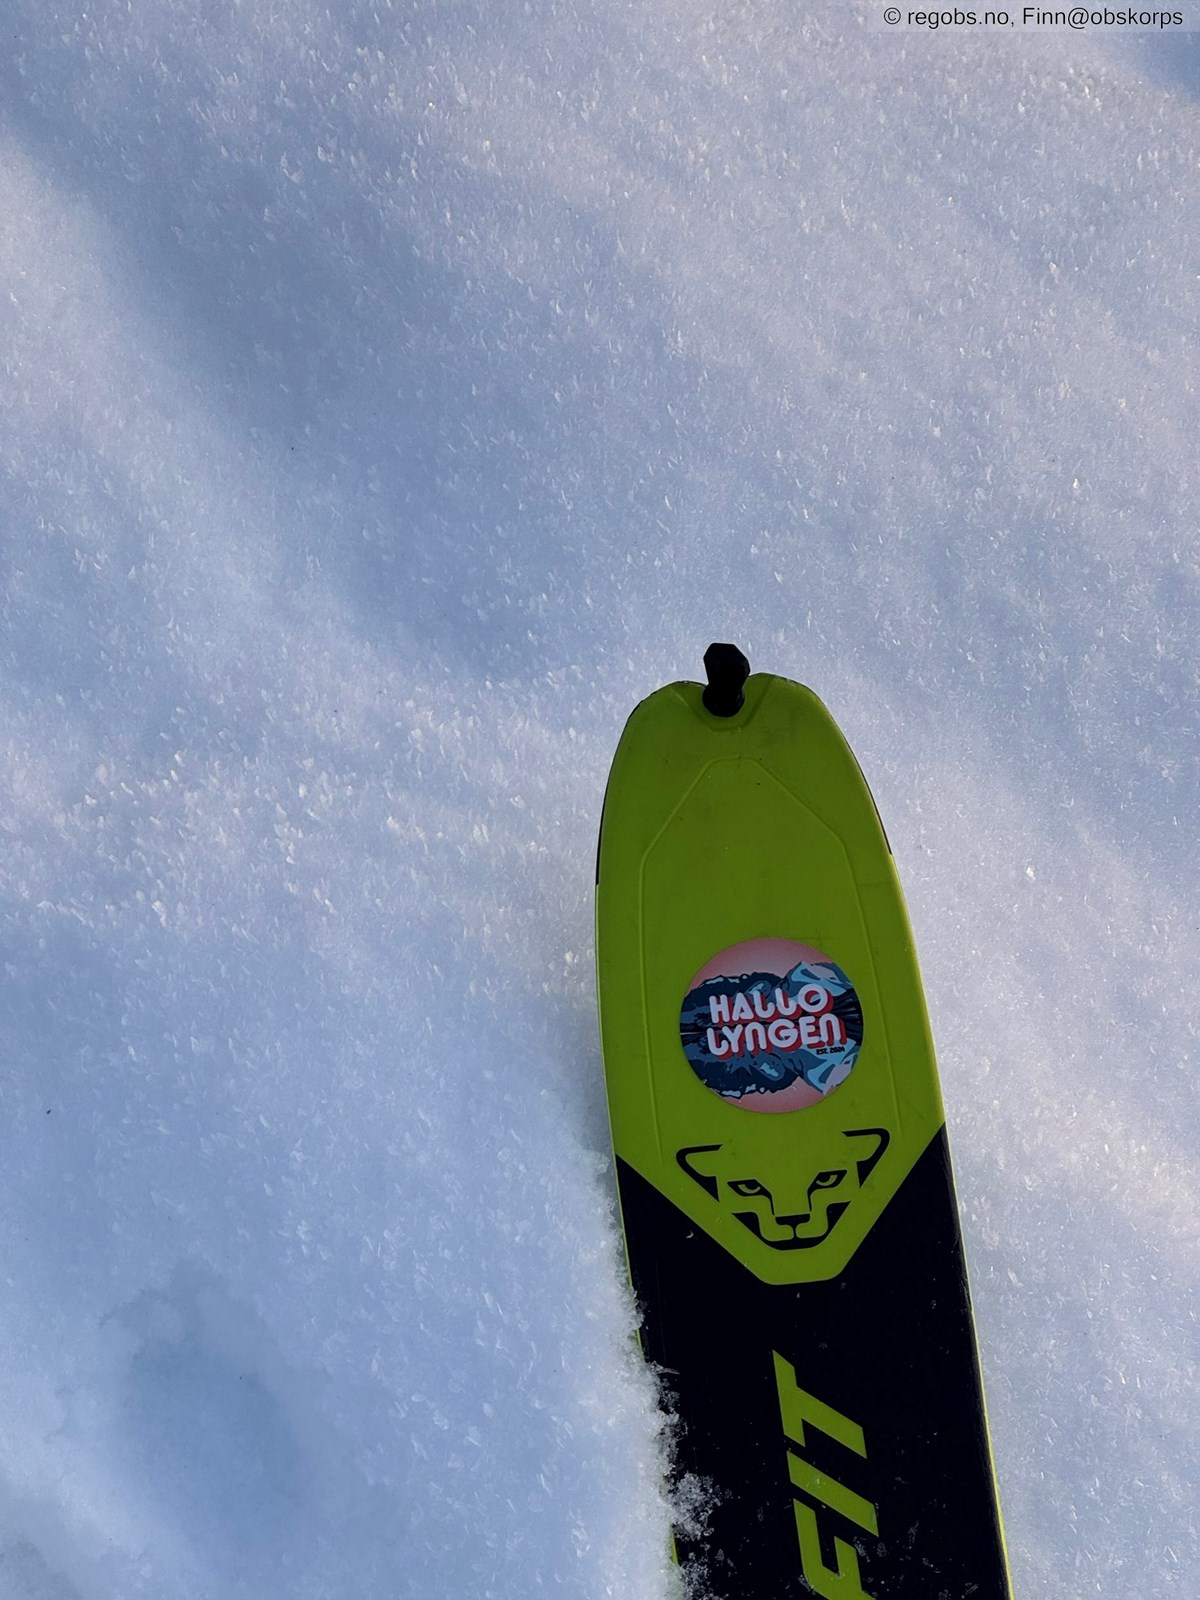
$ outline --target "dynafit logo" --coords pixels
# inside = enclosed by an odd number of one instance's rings
[[[863,1038],[862,1008],[851,980],[836,961],[812,947],[792,940],[764,938],[742,942],[713,956],[693,978],[681,1008],[680,1035],[686,1057],[699,1078],[713,1092],[747,1110],[775,1112],[797,1110],[817,1103],[844,1081],[856,1063]]]

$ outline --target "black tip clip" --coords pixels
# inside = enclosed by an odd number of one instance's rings
[[[707,649],[703,659],[708,681],[702,695],[703,704],[711,714],[721,717],[733,717],[744,705],[743,688],[750,670],[747,658],[737,646],[727,643],[713,643]]]

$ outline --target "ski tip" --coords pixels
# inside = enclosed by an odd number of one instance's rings
[[[750,670],[747,658],[737,646],[729,643],[714,642],[707,648],[703,659],[708,681],[702,696],[703,705],[712,714],[719,717],[733,717],[744,705],[744,686]]]

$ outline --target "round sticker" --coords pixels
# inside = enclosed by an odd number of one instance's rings
[[[761,937],[729,947],[708,960],[692,979],[680,1013],[681,1042],[689,1063],[706,1087],[742,1108],[762,1112],[785,1112],[817,1104],[846,1079],[856,1063],[863,1037],[862,1006],[849,976],[828,955],[798,941]]]

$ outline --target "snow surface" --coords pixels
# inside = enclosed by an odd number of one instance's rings
[[[537,1595],[663,1600],[668,1588],[658,1426],[622,1276],[594,1018],[590,882],[602,784],[625,713],[722,636],[817,690],[845,726],[877,794],[908,892],[940,1050],[1018,1600],[1157,1600],[1200,1595],[1198,864],[1197,38],[885,32],[845,0],[319,3],[11,0],[1,64],[0,911],[4,982],[0,1021],[0,1592],[5,1600],[522,1600]]]

